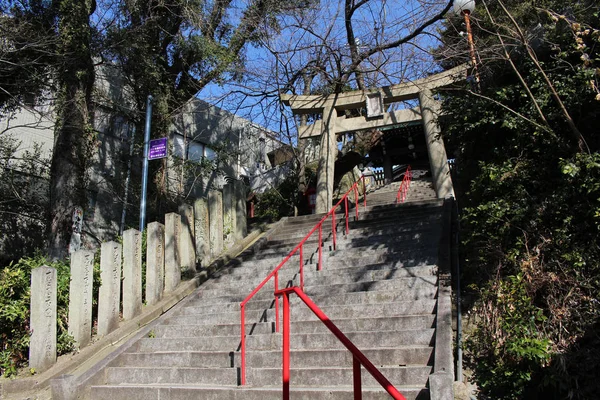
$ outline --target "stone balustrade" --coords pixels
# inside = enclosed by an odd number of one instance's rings
[[[227,209],[223,210],[224,198],[222,191],[210,191],[207,199],[197,199],[193,205],[181,205],[179,212],[165,215],[164,223],[152,222],[147,225],[147,253],[142,255],[142,233],[135,229],[124,231],[122,245],[113,241],[101,244],[100,251],[101,285],[98,290],[98,299],[93,298],[94,250],[80,250],[71,255],[71,281],[69,291],[69,313],[68,332],[74,337],[76,348],[83,348],[92,341],[92,305],[95,299],[98,306],[97,336],[105,336],[118,328],[121,318],[125,321],[133,319],[142,313],[144,308],[142,294],[145,293],[145,304],[151,306],[159,302],[163,296],[175,290],[181,281],[182,273],[189,274],[207,266],[237,240],[244,238],[247,232],[246,224],[245,191],[241,182],[232,182],[224,188]],[[33,270],[31,278],[31,332],[29,365],[37,371],[43,371],[55,364],[57,357],[57,274],[54,268],[43,266]],[[146,260],[145,288],[142,287],[142,264]],[[224,225],[229,230],[224,235]]]

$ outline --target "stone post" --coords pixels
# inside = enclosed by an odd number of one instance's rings
[[[430,164],[431,168],[433,185],[438,198],[442,199],[454,194],[445,148],[441,135],[441,130],[437,122],[439,111],[439,104],[434,98],[431,90],[427,89],[419,92],[419,98],[422,118]]]
[[[179,208],[179,213],[181,217],[181,221],[180,230],[181,228],[180,242],[181,269],[183,272],[196,270],[196,261],[194,237],[194,232],[195,228],[194,223],[194,210],[192,206],[187,204],[182,204]]]
[[[320,154],[317,176],[316,213],[326,213],[333,205],[334,174],[335,162],[338,151],[336,134],[335,130],[336,112],[332,106],[324,107],[323,116],[323,123],[324,131],[321,139]]]
[[[47,369],[56,362],[57,354],[57,274],[55,269],[47,266],[42,266],[32,270],[31,277],[30,323],[31,333],[29,355],[29,367],[35,369],[37,373]]]
[[[242,181],[235,181],[234,185],[235,191],[234,189],[235,212],[235,216],[236,220],[235,225],[234,239],[238,241],[244,238],[247,234],[247,227],[246,204],[246,187]]]
[[[213,259],[219,256],[223,250],[223,209],[222,192],[215,190],[210,190],[208,199],[209,207],[209,219],[210,227],[209,231],[210,235],[210,246],[211,254]]]
[[[177,287],[181,280],[181,273],[179,249],[181,217],[175,213],[170,213],[165,215],[165,271],[164,292],[167,293],[172,291]]]
[[[121,269],[122,246],[116,242],[112,241],[101,244],[101,285],[99,289],[98,310],[98,335],[106,335],[114,330],[118,327],[119,322],[121,279]]]
[[[164,225],[158,222],[153,222],[148,224],[147,233],[146,275],[146,286],[145,290],[146,298],[147,305],[154,305],[161,299],[164,287],[165,244],[164,246],[165,234]]]
[[[195,233],[196,255],[199,262],[202,267],[208,266],[211,258],[210,253],[209,215],[208,203],[205,198],[196,199],[194,206],[195,228]]]
[[[223,214],[224,236],[225,246],[228,247],[232,245],[234,241],[235,223],[236,223],[234,193],[234,183],[229,183],[224,186],[223,191]]]
[[[124,320],[130,320],[140,314],[142,307],[142,235],[137,229],[129,229],[123,233],[123,316]]]
[[[93,270],[94,252],[87,250],[75,251],[71,256],[71,261],[70,268],[71,274],[69,298],[68,327],[68,332],[74,339],[78,348],[84,348],[91,340],[92,318],[92,298]]]

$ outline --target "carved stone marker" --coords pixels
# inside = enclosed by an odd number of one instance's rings
[[[87,250],[80,250],[72,253],[70,266],[71,276],[69,296],[68,331],[73,337],[78,348],[85,347],[91,340],[92,316],[92,296],[93,274],[93,268],[94,252]]]
[[[153,222],[148,224],[147,233],[146,282],[146,301],[149,306],[157,303],[161,299],[164,288],[164,272],[165,258],[164,231],[165,233],[164,225],[158,222]]]
[[[236,221],[235,211],[234,188],[234,183],[227,183],[223,188],[223,214],[224,236],[224,243],[225,247],[230,247],[234,242],[235,223]]]
[[[119,324],[119,314],[121,279],[121,255],[122,247],[118,242],[110,241],[112,242],[102,243],[101,250],[101,285],[99,289],[98,310],[98,335],[106,335],[116,329]]]
[[[55,269],[47,266],[42,266],[32,270],[31,277],[30,327],[31,331],[29,355],[29,367],[35,369],[38,373],[50,367],[56,362],[57,356],[57,329],[56,325],[57,313],[57,274]]]
[[[129,321],[141,313],[142,306],[142,235],[138,230],[134,229],[129,229],[123,233],[123,318]]]
[[[243,239],[247,234],[247,227],[246,204],[246,187],[242,181],[235,181],[234,186],[235,187],[234,196],[236,213],[235,214],[236,220],[234,237],[236,241]]]
[[[177,287],[181,280],[181,273],[179,249],[181,217],[175,213],[170,213],[165,215],[165,276],[164,289],[165,293],[173,291]]]
[[[192,206],[187,204],[184,204],[179,207],[179,213],[181,217],[180,255],[181,257],[181,268],[183,272],[188,271],[195,271],[196,267],[196,261],[194,237],[195,224],[194,223],[194,210]]]
[[[210,190],[208,202],[209,203],[210,245],[211,254],[213,259],[219,256],[223,250],[223,209],[222,192],[215,190]]]
[[[207,199],[201,198],[196,200],[194,206],[195,228],[195,233],[196,255],[199,262],[202,267],[205,267],[209,265],[211,259],[210,252],[209,215]]]

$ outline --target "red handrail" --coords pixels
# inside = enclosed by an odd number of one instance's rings
[[[353,368],[354,400],[362,400],[361,375],[361,364],[395,400],[406,400],[404,396],[394,387],[368,359],[339,329],[307,295],[299,287],[291,287],[274,292],[276,296],[283,296],[283,302],[284,306],[283,311],[283,369],[282,373],[283,387],[283,400],[289,400],[290,380],[290,346],[289,329],[290,325],[289,310],[289,293],[295,293],[353,355]]]
[[[412,179],[412,170],[410,164],[407,168],[397,194],[396,199],[396,203],[402,203],[405,201]]]
[[[278,289],[278,272],[295,253],[300,251],[300,280],[302,289],[304,284],[303,251],[303,245],[318,228],[319,233],[318,252],[318,270],[322,270],[322,225],[330,215],[332,218],[332,227],[333,247],[334,251],[336,247],[336,237],[335,212],[338,206],[344,201],[346,205],[346,210],[345,214],[346,222],[346,234],[348,231],[348,222],[347,197],[351,191],[355,191],[356,207],[356,214],[358,218],[358,185],[362,180],[363,188],[363,206],[366,207],[366,185],[364,176],[361,176],[344,195],[316,225],[311,230],[299,243],[255,289],[240,303],[241,311],[241,384],[245,385],[246,381],[245,366],[246,353],[245,328],[245,305],[271,278],[275,279],[274,287],[276,292]],[[275,295],[276,323],[276,331],[279,332],[279,306],[278,297]]]

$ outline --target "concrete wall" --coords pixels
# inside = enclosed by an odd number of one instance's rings
[[[122,83],[116,70],[109,65],[98,69],[94,100],[96,104],[94,124],[97,131],[98,147],[90,163],[88,203],[84,205],[84,218],[82,248],[97,248],[101,242],[115,239],[121,228],[121,218],[125,204],[125,183],[131,159],[131,177],[127,202],[134,213],[138,202],[139,183],[141,179],[141,157],[137,153],[130,157],[130,145],[134,127],[113,106],[117,104],[132,108],[132,94]],[[226,182],[225,177],[251,176],[259,171],[271,168],[267,154],[282,145],[274,138],[275,134],[248,121],[195,98],[187,104],[182,114],[175,116],[169,137],[180,133],[216,149],[221,146],[229,156],[215,160],[214,171],[207,172],[206,166],[198,166],[198,170],[182,178],[181,168],[176,168],[171,157],[167,174],[168,188],[178,198],[186,198],[190,204],[198,198],[207,196],[209,189],[222,189]],[[41,145],[43,155],[50,160],[53,144],[55,119],[52,103],[40,107],[19,110],[11,116],[0,119],[0,132],[5,138],[10,135],[22,142],[19,152],[33,149],[34,143]],[[138,143],[144,133],[138,130],[135,134]]]
[[[193,99],[183,108],[182,112],[174,117],[170,135],[170,150],[172,155],[182,151],[174,148],[175,140],[181,141],[185,139],[187,147],[190,143],[203,144],[219,152],[220,156],[217,160],[212,160],[212,166],[216,171],[191,161],[187,163],[185,170],[181,167],[181,159],[177,157],[170,157],[169,166],[169,191],[193,198],[207,197],[209,189],[222,189],[226,183],[225,177],[231,177],[237,179],[246,176],[252,183],[256,176],[260,181],[261,175],[273,168],[269,159],[268,154],[284,145],[277,138],[275,133],[251,122],[198,99]]]

